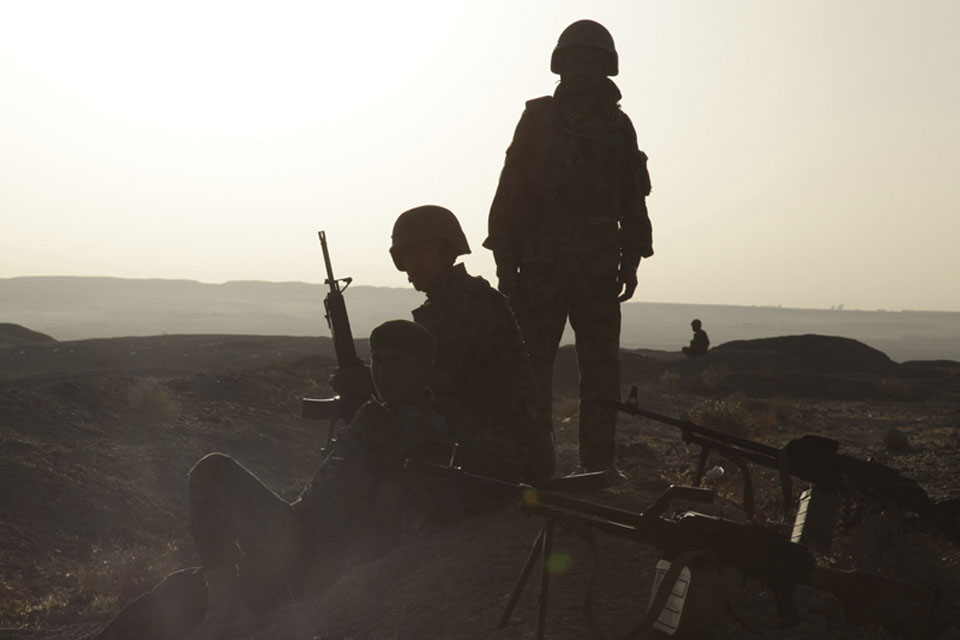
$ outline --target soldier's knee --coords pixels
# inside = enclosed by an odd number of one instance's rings
[[[220,482],[224,478],[234,473],[241,466],[231,456],[214,452],[206,455],[196,462],[188,474],[188,486],[192,490],[198,487]]]

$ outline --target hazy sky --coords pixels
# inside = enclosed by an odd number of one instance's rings
[[[620,53],[622,102],[648,155],[654,188],[649,201],[657,255],[641,265],[637,300],[821,307],[960,310],[960,1],[867,0],[606,2],[406,0],[402,2],[60,2],[0,0],[0,278],[27,275],[88,275],[225,280],[323,280],[317,229],[327,230],[336,270],[359,284],[405,286],[388,257],[390,229],[399,212],[424,202],[446,205],[459,215],[475,253],[464,259],[471,271],[493,278],[493,258],[480,246],[503,158],[525,100],[553,92],[557,78],[549,72],[550,53],[562,28],[578,18],[594,18],[610,28]]]

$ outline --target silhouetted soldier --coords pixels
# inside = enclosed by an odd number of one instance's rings
[[[447,417],[461,442],[465,467],[475,472],[507,478],[537,479],[552,476],[555,463],[552,430],[540,428],[535,419],[533,370],[513,314],[506,299],[482,278],[470,276],[462,263],[456,263],[457,257],[471,252],[457,217],[446,208],[427,204],[403,212],[396,221],[392,233],[391,255],[397,268],[405,272],[413,286],[426,294],[426,302],[412,312],[414,320],[428,329],[437,341],[437,357],[429,386],[436,398],[437,410]]]
[[[508,295],[531,355],[538,384],[538,412],[541,421],[551,426],[551,391],[554,360],[567,317],[575,333],[580,376],[580,458],[585,470],[616,470],[614,466],[616,411],[597,400],[619,398],[619,361],[620,303],[631,298],[637,286],[636,273],[640,260],[653,255],[651,227],[644,198],[651,192],[646,155],[638,149],[635,129],[619,107],[620,91],[608,77],[618,74],[618,57],[611,34],[597,22],[581,20],[564,29],[552,54],[551,70],[562,78],[554,94],[528,101],[509,148],[489,217],[489,235],[483,245],[494,252],[500,291]]]
[[[368,401],[358,411],[297,501],[288,504],[233,458],[219,453],[207,454],[189,473],[190,528],[202,566],[176,572],[122,610],[97,638],[101,640],[155,640],[187,637],[191,640],[219,637],[241,619],[247,624],[264,608],[324,589],[347,568],[376,557],[423,529],[454,520],[462,516],[462,505],[456,492],[443,482],[402,472],[400,465],[407,456],[442,462],[449,458],[453,436],[445,420],[433,410],[430,394],[425,390],[435,352],[435,341],[423,327],[407,320],[393,320],[376,327],[370,337],[372,378],[381,401]]]
[[[691,324],[694,334],[689,346],[682,348],[683,353],[688,357],[696,357],[706,354],[709,348],[709,339],[706,332],[702,328],[702,322],[698,319],[694,319]]]

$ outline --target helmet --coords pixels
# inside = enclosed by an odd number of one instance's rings
[[[562,70],[562,51],[566,48],[574,46],[584,46],[598,48],[608,53],[604,71],[607,76],[616,76],[618,72],[618,57],[612,36],[608,30],[600,24],[594,21],[585,19],[570,24],[561,34],[553,51],[551,61],[551,71],[556,74],[560,74]]]
[[[392,243],[390,252],[397,269],[403,271],[403,265],[398,261],[397,250],[403,247],[422,242],[437,241],[444,241],[454,248],[457,256],[471,253],[467,240],[455,215],[448,209],[435,205],[423,205],[406,211],[397,218],[392,231]]]

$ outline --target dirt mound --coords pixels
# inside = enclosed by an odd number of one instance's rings
[[[57,341],[49,335],[34,331],[20,325],[11,323],[0,323],[0,347],[24,344],[55,342]]]
[[[715,348],[717,355],[734,353],[744,355],[765,366],[775,363],[781,368],[804,369],[812,371],[887,373],[897,365],[885,354],[854,339],[812,334],[787,336],[748,340],[741,340],[724,343]]]
[[[656,388],[661,392],[668,388],[680,388],[688,392],[715,395],[737,391],[751,396],[770,397],[779,395],[839,399],[868,399],[891,396],[917,401],[926,399],[925,386],[935,386],[948,390],[960,388],[960,378],[946,361],[898,364],[879,351],[857,341],[845,338],[810,334],[724,343],[698,358],[687,358],[682,353],[650,350],[620,350],[621,378],[623,387],[637,385]],[[577,358],[574,348],[569,346],[559,349],[554,370],[554,386],[559,394],[576,395],[578,386]]]

